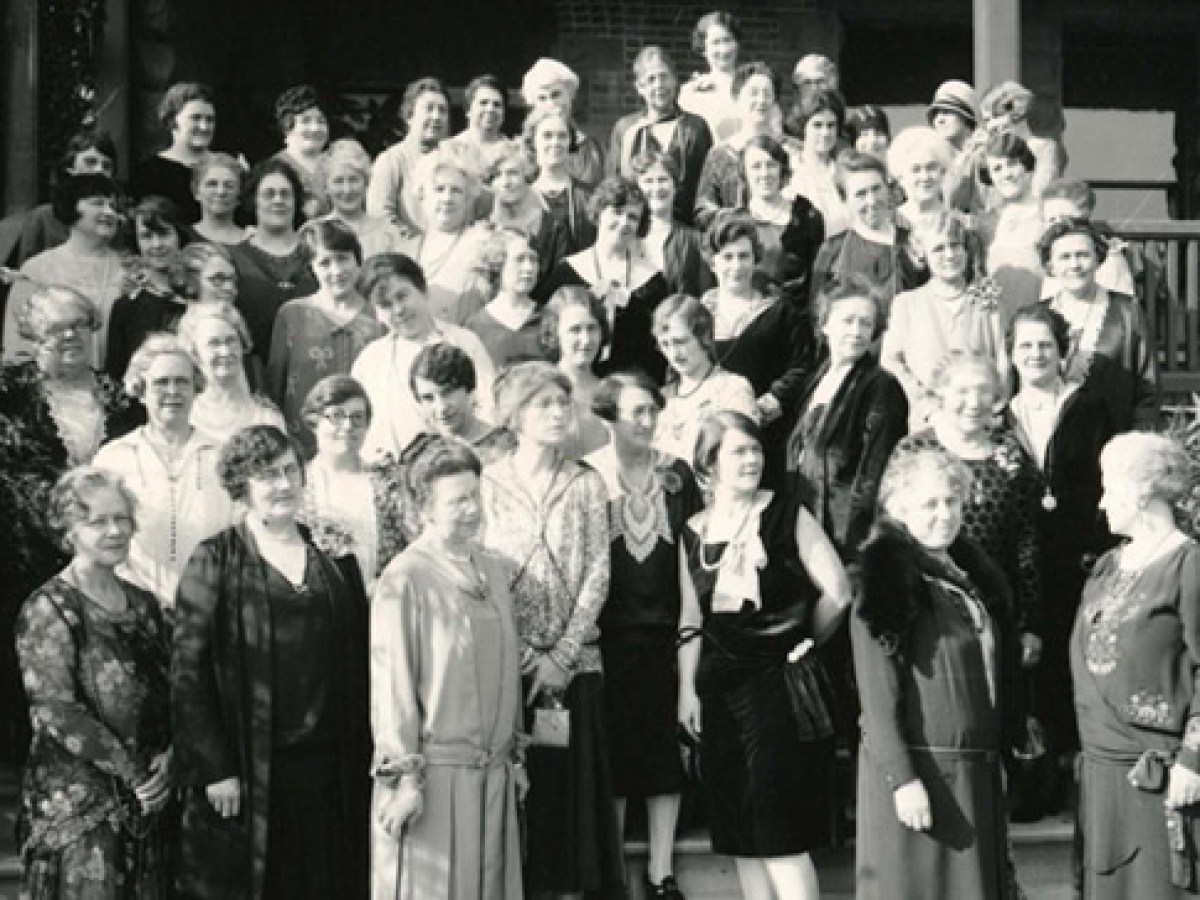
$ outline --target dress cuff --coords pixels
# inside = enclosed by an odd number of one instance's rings
[[[371,770],[371,776],[377,781],[388,786],[395,787],[399,785],[401,780],[416,781],[419,788],[423,784],[426,761],[422,754],[417,753],[407,755],[396,759],[388,756],[384,756],[373,763]]]

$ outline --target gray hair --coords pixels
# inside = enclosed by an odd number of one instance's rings
[[[178,356],[187,360],[192,367],[194,388],[197,393],[204,389],[205,379],[199,363],[188,343],[176,334],[164,332],[157,332],[148,335],[130,359],[124,379],[125,390],[131,396],[140,400],[144,398],[146,387],[146,374],[156,359],[162,356]]]
[[[1117,435],[1107,443],[1101,453],[1100,462],[1105,474],[1120,473],[1124,481],[1134,483],[1143,499],[1160,499],[1170,504],[1176,503],[1186,495],[1195,481],[1196,471],[1186,451],[1179,441],[1163,434],[1148,432],[1134,431]]]
[[[972,477],[969,469],[963,462],[947,451],[938,447],[906,449],[900,448],[894,452],[885,469],[880,482],[878,501],[880,508],[894,516],[898,499],[909,496],[918,478],[929,471],[937,475],[959,496],[966,496],[972,483]]]
[[[73,308],[87,318],[87,328],[94,332],[101,327],[101,313],[95,302],[85,295],[70,287],[57,285],[40,285],[22,299],[16,313],[17,330],[20,336],[39,345],[46,339],[42,331],[42,323],[48,310],[53,307],[66,308]]]
[[[89,516],[88,497],[102,489],[112,489],[118,492],[124,500],[131,518],[135,516],[137,504],[136,498],[119,474],[90,466],[79,466],[68,471],[62,475],[52,489],[50,497],[49,522],[67,548],[71,549],[66,537],[71,530]]]

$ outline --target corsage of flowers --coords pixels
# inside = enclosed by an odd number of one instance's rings
[[[310,514],[301,514],[300,521],[310,530],[314,544],[323,552],[335,559],[351,555],[354,551],[354,538],[349,529],[342,523],[329,517]]]
[[[1003,290],[995,279],[985,276],[974,282],[967,290],[967,298],[971,304],[987,312],[995,312],[999,307],[999,303]]]

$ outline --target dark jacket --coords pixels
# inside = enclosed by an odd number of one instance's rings
[[[262,895],[267,851],[272,761],[273,699],[272,630],[265,563],[244,524],[227,529],[199,545],[188,562],[178,590],[171,678],[176,777],[183,790],[185,806],[177,867],[180,896],[217,900],[256,900]],[[333,561],[316,550],[330,595],[335,645],[330,657],[335,663],[328,701],[336,736],[344,846],[329,850],[343,873],[344,897],[363,900],[367,897],[370,735],[368,712],[367,606],[361,578],[352,559]],[[242,780],[242,811],[236,819],[222,820],[206,801],[205,786],[235,776]]]
[[[806,308],[809,304],[812,293],[814,263],[825,239],[824,221],[822,215],[807,198],[797,195],[793,200],[790,219],[780,238],[781,254],[775,271],[764,273],[784,299],[793,304]]]
[[[830,368],[827,358],[809,379],[799,400],[800,415],[788,441],[786,463],[790,480],[845,560],[854,558],[875,517],[880,478],[896,444],[907,432],[908,403],[901,384],[868,353],[855,364],[835,393],[815,430],[806,428],[805,421],[811,395]]]
[[[713,141],[708,125],[703,118],[684,111],[678,111],[675,129],[669,145],[660,150],[676,162],[680,172],[673,205],[675,219],[687,225],[692,225],[696,193],[701,171]],[[628,131],[643,121],[646,114],[644,110],[621,117],[613,126],[608,157],[608,171],[610,175],[618,174],[631,179],[633,174],[623,170],[623,149]]]

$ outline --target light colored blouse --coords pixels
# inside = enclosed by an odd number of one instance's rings
[[[737,411],[757,420],[757,409],[752,385],[744,377],[716,367],[707,377],[685,394],[680,393],[678,381],[668,384],[664,389],[666,404],[659,417],[654,441],[655,449],[690,463],[694,458],[696,440],[700,426],[707,417],[719,411]]]

